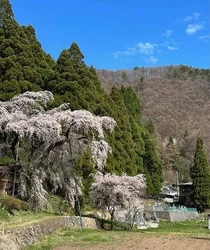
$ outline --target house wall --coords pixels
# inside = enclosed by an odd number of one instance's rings
[[[185,205],[192,204],[192,201],[190,197],[190,193],[192,188],[192,184],[186,185],[187,184],[183,185],[185,184],[179,186],[179,199],[181,204]]]

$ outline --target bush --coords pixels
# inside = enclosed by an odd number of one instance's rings
[[[59,214],[73,214],[73,210],[69,203],[70,202],[68,202],[60,197],[55,195],[50,195],[48,199],[48,200],[52,207],[51,206],[52,211],[51,212]]]
[[[7,195],[5,196],[0,196],[0,207],[5,209],[9,211],[10,212],[12,212],[12,210],[18,210],[16,211],[23,210],[25,211],[30,209],[30,205],[27,202],[23,201],[20,200],[14,197]]]
[[[23,211],[27,211],[31,209],[31,208],[30,204],[24,201],[22,201],[21,204],[21,208]]]
[[[5,165],[14,164],[14,159],[13,159],[9,157],[5,156],[6,157],[0,157],[0,163],[1,165]]]

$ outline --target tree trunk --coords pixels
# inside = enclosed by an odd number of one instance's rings
[[[114,216],[115,209],[114,206],[111,210],[110,214],[111,216],[111,225],[110,230],[113,230],[114,224],[113,226]]]

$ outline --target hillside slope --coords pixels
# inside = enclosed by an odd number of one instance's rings
[[[182,65],[178,66],[163,67],[151,68],[139,68],[137,67],[132,70],[111,71],[99,70],[97,72],[102,84],[108,92],[112,85],[123,86],[131,85],[140,99],[142,112],[142,121],[144,122],[151,119],[156,130],[160,136],[160,144],[162,145],[169,141],[170,137],[174,138],[175,145],[174,154],[178,153],[180,157],[184,158],[180,164],[190,167],[189,165],[193,156],[195,147],[195,141],[198,136],[202,137],[204,141],[206,150],[209,158],[210,159],[210,101],[210,70],[196,69]]]

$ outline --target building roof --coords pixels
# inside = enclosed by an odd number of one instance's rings
[[[189,182],[185,183],[180,183],[178,184],[179,186],[192,185],[192,182]]]

